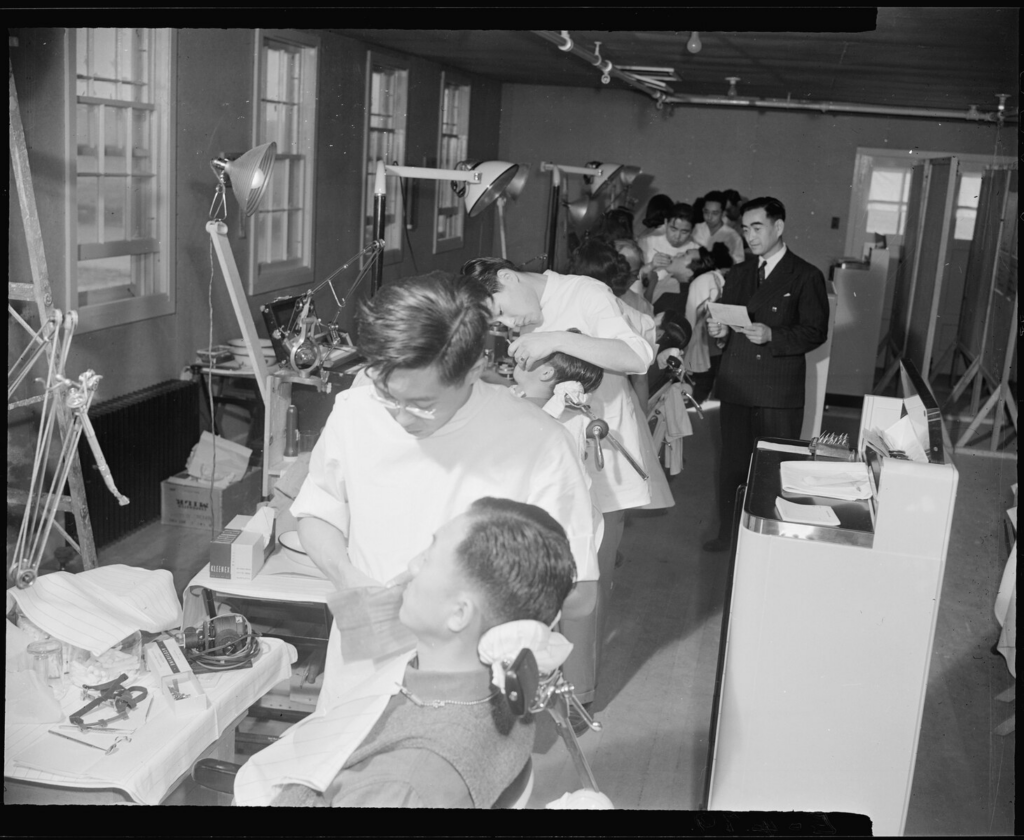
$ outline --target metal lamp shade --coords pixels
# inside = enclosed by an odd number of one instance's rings
[[[504,194],[512,200],[516,200],[524,188],[530,174],[530,168],[529,164],[524,164],[518,166],[518,171],[505,188]]]
[[[568,217],[577,228],[588,231],[600,218],[601,213],[599,204],[590,197],[584,196],[567,204]]]
[[[480,184],[468,183],[464,200],[469,217],[475,217],[500,196],[513,180],[519,169],[519,165],[502,161],[484,161],[471,167],[472,171],[480,171],[482,176]]]
[[[618,177],[624,185],[629,186],[641,172],[641,167],[611,163],[600,163],[602,174],[594,177],[590,195],[596,197],[612,183]]]
[[[236,159],[223,164],[223,172],[228,176],[237,200],[245,215],[250,216],[255,212],[270,181],[276,157],[276,143],[272,142],[254,148]]]

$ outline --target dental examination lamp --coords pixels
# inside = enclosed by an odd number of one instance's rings
[[[498,211],[501,252],[502,259],[507,259],[506,229],[505,222],[505,207],[508,199],[515,201],[521,193],[529,177],[530,171],[529,164],[520,166],[516,174],[506,187],[503,194],[498,197],[496,203]]]
[[[226,189],[230,186],[245,217],[250,217],[256,211],[270,181],[276,156],[277,144],[272,142],[257,147],[233,159],[225,155],[212,160],[210,165],[218,180],[206,227],[217,255],[237,320],[242,332],[242,337],[256,373],[256,380],[265,405],[269,402],[268,381],[269,372],[260,344],[255,325],[248,308],[245,292],[228,239]]]

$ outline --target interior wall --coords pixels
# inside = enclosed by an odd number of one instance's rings
[[[69,377],[91,368],[103,376],[96,399],[102,401],[178,375],[207,343],[210,326],[211,255],[205,225],[216,182],[208,162],[222,152],[243,152],[252,146],[255,31],[250,29],[182,29],[177,32],[176,78],[177,100],[173,180],[176,203],[176,310],[174,314],[75,336],[67,367]],[[314,266],[318,282],[361,250],[363,158],[367,45],[326,30],[316,30],[320,42]],[[64,307],[66,238],[64,28],[10,30],[20,43],[9,50],[21,107],[50,277],[58,305]],[[447,183],[422,181],[414,191],[416,229],[410,230],[402,262],[384,267],[383,282],[436,269],[455,270],[494,238],[494,212],[467,220],[464,249],[433,255],[434,186]],[[442,66],[410,57],[410,111],[407,130],[407,164],[436,165]],[[472,87],[470,156],[481,160],[497,156],[502,87],[496,82],[469,76]],[[30,283],[31,276],[12,171],[10,179],[9,267],[11,279]],[[213,342],[219,344],[240,335],[216,258],[213,262]],[[239,208],[232,194],[228,199],[229,240],[243,281],[248,277],[248,241],[240,240]],[[249,307],[260,334],[267,335],[258,306],[280,295],[302,293],[304,286],[249,297]],[[342,329],[352,329],[355,300],[368,292],[368,278],[341,315]],[[358,273],[358,264],[336,278],[337,294],[345,297]],[[335,308],[328,289],[317,294],[317,308],[322,317],[332,318]]]
[[[533,164],[531,180],[515,204],[510,203],[506,213],[509,257],[524,262],[544,250],[550,176],[537,171],[541,160],[574,165],[600,160],[639,165],[644,170],[631,190],[639,219],[650,195],[663,192],[678,201],[690,202],[711,190],[734,188],[747,197],[773,195],[787,207],[786,240],[795,252],[827,273],[833,261],[844,256],[847,219],[857,147],[936,150],[992,155],[996,136],[992,125],[892,117],[830,115],[811,112],[756,111],[751,109],[676,106],[658,111],[652,101],[634,91],[553,87],[508,84],[502,87],[501,158]],[[1014,131],[1005,130],[1000,155],[1016,152]],[[569,175],[568,199],[580,195],[581,178]]]

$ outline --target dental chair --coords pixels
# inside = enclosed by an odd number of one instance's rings
[[[536,657],[530,648],[523,648],[514,661],[502,660],[499,665],[504,674],[504,692],[512,713],[520,717],[547,712],[551,717],[573,761],[583,789],[600,793],[596,780],[569,721],[569,706],[574,706],[590,728],[600,732],[601,725],[593,719],[575,696],[573,686],[565,680],[561,670],[561,663],[548,673],[541,673]],[[241,765],[214,759],[201,759],[192,768],[192,780],[200,786],[224,794],[233,794],[235,777]],[[534,781],[532,759],[528,759],[521,772],[492,805],[493,809],[524,809],[532,793]]]

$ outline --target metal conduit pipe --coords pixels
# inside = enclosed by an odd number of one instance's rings
[[[609,75],[622,81],[654,99],[660,108],[665,104],[679,104],[745,107],[764,109],[799,110],[815,111],[823,113],[852,113],[962,120],[993,123],[1017,121],[1017,114],[1007,115],[1003,120],[994,112],[983,113],[973,107],[967,110],[950,110],[868,105],[850,103],[818,102],[807,100],[754,99],[722,96],[689,96],[651,87],[625,72],[618,69],[608,60],[575,44],[559,31],[531,30],[534,34],[558,46],[563,51],[576,55]]]

